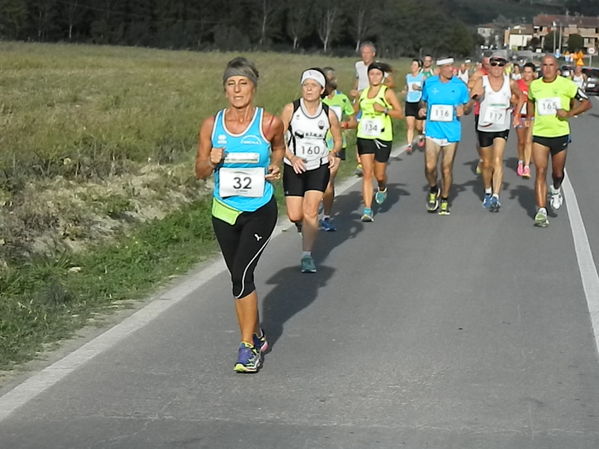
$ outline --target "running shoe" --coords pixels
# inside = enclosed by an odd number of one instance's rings
[[[263,329],[260,329],[261,336],[255,333],[253,335],[253,343],[254,347],[260,351],[261,353],[265,353],[268,350],[269,346],[265,333]]]
[[[549,223],[549,221],[547,217],[547,212],[544,208],[540,208],[534,218],[534,225],[537,227],[547,227]]]
[[[495,213],[499,212],[500,206],[501,208],[501,203],[498,197],[496,196],[492,196],[490,201],[490,205],[489,208],[490,212],[494,212]]]
[[[358,163],[355,169],[354,174],[359,177],[361,177],[363,174],[363,169],[362,164]]]
[[[301,222],[298,222],[294,223],[296,227],[298,233],[302,233],[302,229],[303,225]]]
[[[523,175],[523,171],[524,167],[523,161],[518,161],[517,170],[517,174],[518,176],[522,176]]]
[[[489,209],[491,205],[491,202],[492,194],[488,193],[485,193],[484,198],[482,204],[483,208],[485,208]]]
[[[320,220],[320,228],[326,232],[332,232],[336,231],[336,227],[332,224],[330,218],[324,218]]]
[[[301,258],[301,272],[304,273],[316,273],[317,270],[313,259],[312,256],[307,255]]]
[[[425,136],[421,134],[418,137],[418,141],[417,145],[421,151],[422,150],[425,148]]]
[[[373,222],[374,220],[373,216],[373,212],[371,208],[364,208],[363,211],[361,218],[361,221],[364,222]]]
[[[440,203],[440,205],[438,213],[440,215],[446,216],[450,215],[450,210],[449,205],[447,200],[441,200]]]
[[[387,197],[387,188],[384,189],[386,190],[378,190],[375,195],[375,200],[377,204],[382,205],[386,199]]]
[[[408,154],[412,154],[413,150],[413,146],[412,144],[408,144],[406,147],[406,153]]]
[[[561,191],[561,188],[555,189],[552,184],[551,186],[550,184],[550,202],[551,208],[555,211],[556,211],[560,208],[563,203],[563,199]]]
[[[238,355],[238,359],[234,367],[234,370],[239,373],[253,373],[257,372],[260,368],[262,363],[262,359],[260,351],[254,346],[244,342],[242,342],[239,347]]]
[[[529,179],[531,175],[530,171],[530,167],[527,165],[526,164],[523,168],[522,177],[528,179]]]
[[[427,201],[426,208],[427,206],[427,211],[431,213],[436,212],[439,206],[439,200],[440,190],[438,187],[436,193],[429,192],[427,196]]]

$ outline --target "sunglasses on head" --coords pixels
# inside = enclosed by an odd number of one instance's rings
[[[494,67],[497,66],[502,67],[506,65],[506,63],[505,61],[497,60],[493,60],[495,61],[490,61],[490,65]]]

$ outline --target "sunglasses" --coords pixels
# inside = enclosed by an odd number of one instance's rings
[[[505,61],[492,61],[491,60],[490,65],[494,67],[496,66],[503,67],[507,64],[506,63]]]

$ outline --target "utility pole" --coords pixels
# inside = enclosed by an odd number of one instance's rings
[[[561,57],[562,43],[562,25],[560,22],[559,27],[559,53]]]
[[[552,31],[553,49],[553,55],[555,55],[556,49],[556,35],[555,31],[556,21],[552,22]]]

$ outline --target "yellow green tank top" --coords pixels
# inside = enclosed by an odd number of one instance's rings
[[[385,98],[387,86],[382,85],[377,94],[374,98],[368,98],[369,87],[362,91],[359,101],[360,109],[362,113],[358,126],[357,137],[365,139],[391,141],[393,137],[391,118],[383,112],[376,112],[374,109],[374,104],[377,103],[386,108],[391,108]]]

